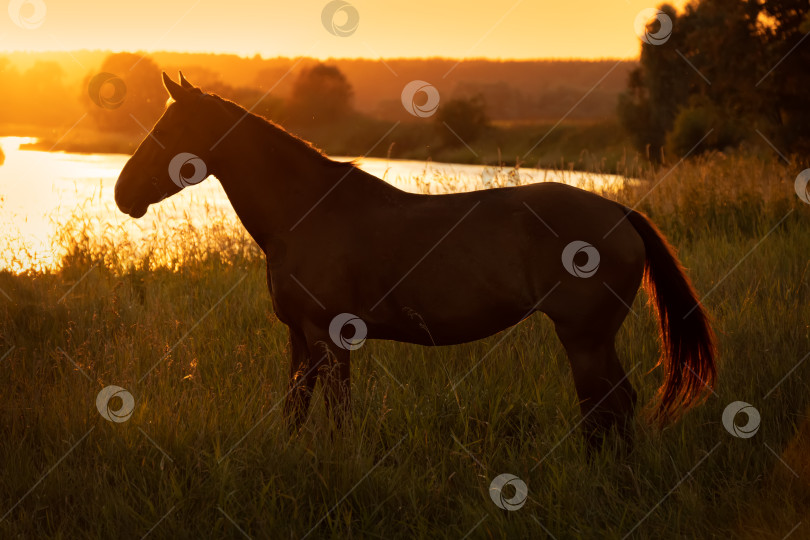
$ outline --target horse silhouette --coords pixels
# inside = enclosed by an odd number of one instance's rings
[[[245,228],[266,255],[268,286],[277,318],[288,326],[290,335],[290,374],[283,414],[294,429],[305,421],[314,386],[320,378],[329,414],[340,425],[350,406],[350,354],[362,338],[392,340],[431,346],[450,345],[480,339],[515,325],[538,310],[550,317],[569,359],[582,412],[584,435],[593,448],[613,426],[628,440],[637,396],[617,356],[614,341],[643,280],[658,315],[665,373],[654,416],[664,424],[701,400],[716,379],[714,338],[708,319],[687,276],[664,237],[644,215],[601,196],[556,182],[442,195],[411,194],[400,190],[349,163],[333,161],[306,142],[232,102],[200,91],[181,76],[179,85],[163,73],[164,83],[173,101],[122,170],[114,190],[118,209],[137,219],[152,205],[211,174],[216,175]]]

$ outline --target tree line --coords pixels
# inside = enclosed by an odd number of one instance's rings
[[[784,154],[807,152],[810,148],[810,40],[805,39],[810,31],[810,3],[806,0],[703,0],[686,5],[682,13],[665,3],[658,10],[672,22],[672,31],[665,43],[642,43],[639,66],[630,74],[627,91],[619,98],[618,111],[622,123],[639,150],[648,152],[653,159],[671,158],[678,159],[686,154],[766,142]],[[657,36],[662,24],[659,17],[651,23],[648,32]]]

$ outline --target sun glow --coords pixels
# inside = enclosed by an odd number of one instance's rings
[[[185,0],[174,2],[145,1],[134,4],[90,0],[62,3],[31,0],[11,3],[10,11],[19,4],[16,17],[4,17],[0,27],[0,50],[54,50],[105,49],[117,51],[154,50],[228,52],[242,55],[287,56],[390,58],[394,57],[513,58],[628,58],[637,56],[640,47],[632,26],[638,12],[653,5],[639,0],[604,2],[599,0],[493,2],[394,0],[383,2],[356,0],[351,3],[357,14],[357,23],[345,32],[329,33],[323,20],[327,0],[301,0],[293,5],[236,0],[226,4]],[[347,12],[337,9],[332,23],[342,28],[346,22]],[[671,2],[680,9],[685,0]]]

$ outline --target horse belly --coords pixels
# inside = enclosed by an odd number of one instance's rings
[[[380,313],[370,312],[370,333],[379,334],[381,339],[390,339],[428,345],[450,345],[482,339],[516,324],[531,314],[534,310],[526,285],[520,286],[515,283],[506,283],[488,280],[486,276],[459,276],[452,280],[433,281],[428,285],[412,289],[403,283],[403,289],[393,294],[392,302],[386,302]]]
[[[501,313],[495,314],[488,312],[450,321],[432,320],[428,321],[421,317],[414,317],[398,325],[376,325],[369,328],[368,338],[399,341],[423,345],[452,345],[470,342],[485,338],[504,330],[522,321],[528,315],[524,313]]]

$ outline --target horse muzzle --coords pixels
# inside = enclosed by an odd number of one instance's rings
[[[114,194],[114,199],[119,210],[135,219],[142,217],[146,212],[150,204],[137,194],[127,190],[125,186],[132,184],[127,178],[123,171],[115,185]]]

